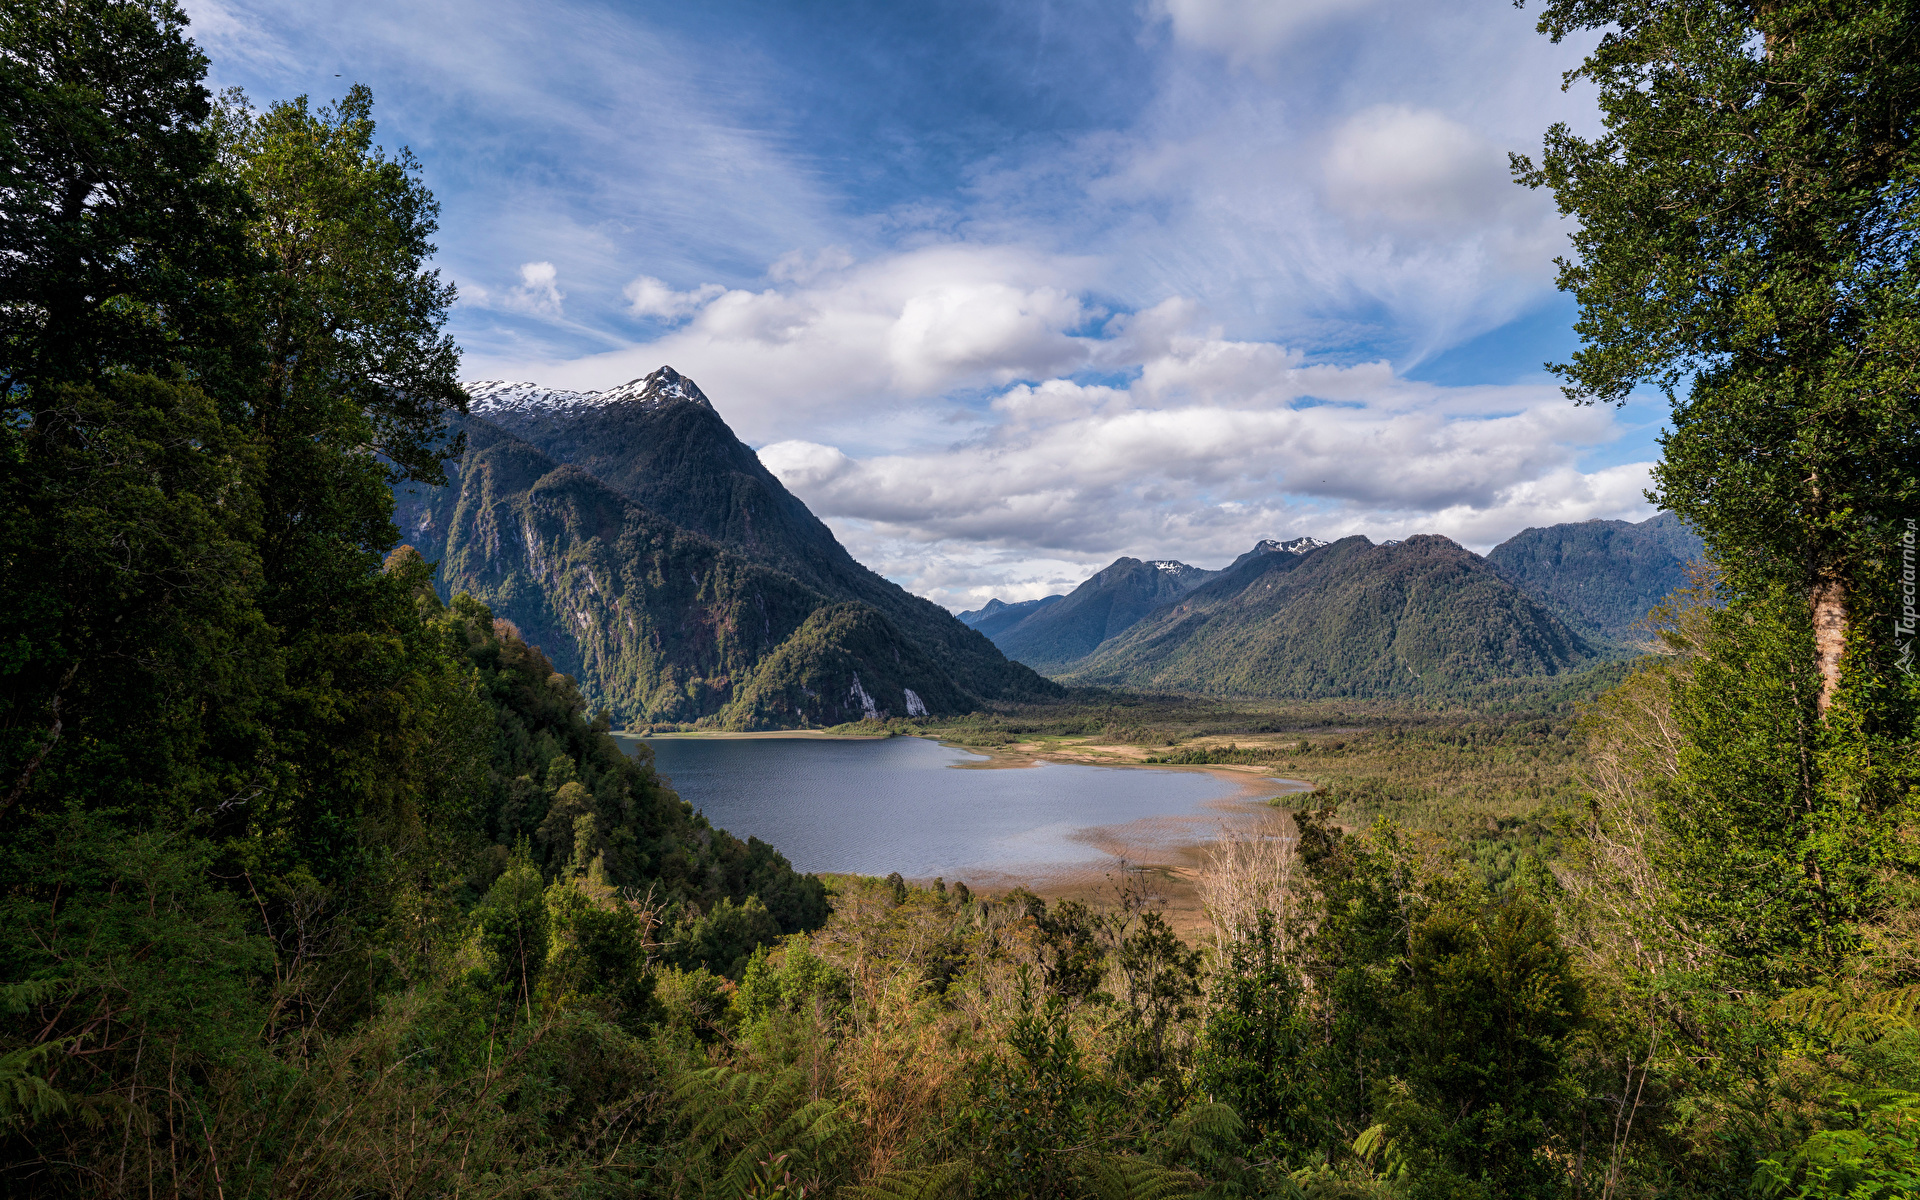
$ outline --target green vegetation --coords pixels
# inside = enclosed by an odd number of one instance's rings
[[[1639,627],[1649,610],[1688,583],[1687,567],[1705,553],[1699,537],[1669,512],[1638,523],[1594,520],[1525,530],[1490,550],[1486,561],[1504,578],[1544,601],[1575,629],[1591,637],[1631,644],[1645,639]]]
[[[1808,597],[1821,666],[1821,708],[1833,702],[1844,650],[1856,671],[1890,672],[1898,543],[1920,500],[1914,463],[1920,302],[1915,275],[1915,113],[1920,110],[1920,33],[1907,0],[1751,5],[1720,0],[1655,6],[1604,0],[1549,0],[1539,26],[1557,40],[1606,30],[1599,46],[1573,75],[1596,88],[1606,130],[1589,141],[1556,124],[1539,164],[1515,157],[1518,179],[1554,191],[1562,212],[1577,219],[1573,257],[1561,261],[1560,286],[1579,299],[1582,349],[1560,368],[1569,395],[1584,402],[1622,403],[1641,382],[1656,383],[1675,404],[1655,476],[1657,501],[1697,529],[1731,585],[1747,596],[1780,586]]]
[[[1597,652],[1556,617],[1498,576],[1486,563],[1448,540],[1424,535],[1393,546],[1372,546],[1362,537],[1349,538],[1306,554],[1266,554],[1155,611],[1061,676],[1064,682],[1246,696],[1451,696],[1498,681],[1560,674],[1591,663]]]
[[[1313,671],[1386,697],[1272,701],[1110,693],[855,728],[1102,759],[1260,768],[1318,784],[1264,830],[1225,834],[1193,875],[1205,937],[1184,941],[1150,873],[1124,870],[1099,897],[982,896],[960,883],[799,876],[771,847],[714,831],[610,736],[611,718],[479,597],[435,593],[430,565],[398,540],[391,487],[442,487],[441,455],[464,456],[458,518],[477,531],[458,566],[516,603],[482,547],[551,500],[552,570],[571,587],[611,588],[610,540],[653,568],[619,581],[634,621],[709,612],[725,634],[654,649],[689,672],[761,663],[732,695],[750,724],[803,709],[812,680],[856,667],[891,689],[940,659],[888,611],[754,562],[722,531],[680,531],[526,447],[450,442],[453,351],[439,330],[451,293],[428,268],[435,212],[410,157],[378,150],[364,89],[335,106],[215,104],[171,0],[22,1],[0,11],[0,395],[0,1184],[9,1196],[1265,1197],[1384,1200],[1745,1196],[1894,1200],[1920,1180],[1920,761],[1913,752],[1920,684],[1889,665],[1887,631],[1844,625],[1845,654],[1826,655],[1836,579],[1848,613],[1886,611],[1888,503],[1911,494],[1912,392],[1895,360],[1913,291],[1912,95],[1920,14],[1907,5],[1627,8],[1554,0],[1545,29],[1610,28],[1589,67],[1613,124],[1598,147],[1556,131],[1542,176],[1581,217],[1582,388],[1608,398],[1648,372],[1700,369],[1661,482],[1722,565],[1653,614],[1659,654],[1589,667],[1574,635],[1433,539],[1322,555],[1323,566],[1380,554],[1394,572],[1319,580],[1342,624],[1267,628],[1313,658],[1242,657],[1203,678],[1221,692],[1305,690]],[[1721,291],[1679,294],[1705,273],[1687,238],[1718,246]],[[1484,605],[1485,625],[1382,583]],[[1436,674],[1434,687],[1388,686],[1403,666]],[[1296,582],[1272,555],[1254,584]],[[1681,330],[1651,321],[1658,306],[1692,313]],[[1778,149],[1733,165],[1729,145]]]

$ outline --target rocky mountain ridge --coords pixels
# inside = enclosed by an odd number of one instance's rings
[[[854,560],[828,528],[767,469],[752,449],[739,440],[697,384],[665,366],[638,381],[599,393],[505,391],[474,385],[474,414],[559,463],[575,466],[629,501],[676,526],[706,536],[745,560],[783,572],[828,599],[869,605],[929,654],[967,694],[986,700],[1044,699],[1060,694],[1058,687],[1023,665],[1011,662],[982,634],[967,627],[941,606],[913,595]]]
[[[734,435],[696,384],[665,366],[641,380],[596,394],[496,382],[471,384],[472,413],[456,422],[468,441],[446,487],[396,489],[396,518],[408,543],[438,565],[441,593],[468,591],[515,624],[620,723],[704,721],[735,729],[837,724],[854,718],[964,713],[988,701],[1055,697],[1061,688],[1004,657],[984,636],[858,564]]]
[[[1500,577],[1485,560],[1441,536],[1419,535],[1392,546],[1377,546],[1357,535],[1299,553],[1261,553],[1151,612],[1059,675],[1077,684],[1173,689],[1206,693],[1286,697],[1444,694],[1497,679],[1559,674],[1591,663],[1599,652],[1545,607]]]

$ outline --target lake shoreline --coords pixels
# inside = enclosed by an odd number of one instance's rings
[[[1124,873],[1135,889],[1145,884],[1180,936],[1191,940],[1204,932],[1205,917],[1199,902],[1197,880],[1213,846],[1228,832],[1257,835],[1290,827],[1283,798],[1310,794],[1315,786],[1309,781],[1269,774],[1270,767],[1234,764],[1172,764],[1141,761],[1155,751],[1140,746],[1075,743],[1069,748],[1035,741],[981,747],[930,735],[831,733],[819,730],[784,730],[760,732],[616,733],[623,743],[691,744],[784,740],[814,743],[911,741],[959,752],[971,760],[947,763],[945,770],[1023,773],[1045,767],[1089,767],[1207,777],[1228,790],[1189,812],[1079,823],[1066,838],[1092,852],[1040,858],[998,867],[982,864],[948,867],[943,877],[950,883],[963,882],[984,898],[999,898],[1018,888],[1049,899],[1113,900]],[[930,884],[936,875],[904,869],[900,873],[917,883]],[[824,874],[859,874],[829,869]]]
[[[1045,750],[1032,743],[1015,743],[1003,746],[977,746],[932,735],[884,734],[846,734],[806,729],[744,732],[728,731],[701,731],[646,734],[615,730],[612,737],[640,741],[667,740],[768,740],[791,739],[847,741],[879,741],[899,737],[912,737],[985,757],[988,762],[956,764],[953,769],[966,770],[1026,769],[1044,762],[1063,764],[1208,774],[1234,783],[1248,793],[1274,791],[1261,780],[1282,785],[1273,797],[1311,792],[1315,785],[1308,781],[1267,774],[1267,768],[1250,765],[1220,764],[1199,765],[1155,763],[1128,760],[1127,753],[1144,749],[1128,746],[1104,746],[1087,748],[1098,753]]]

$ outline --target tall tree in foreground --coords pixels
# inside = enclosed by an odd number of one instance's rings
[[[1785,587],[1806,597],[1819,682],[1817,711],[1827,713],[1841,687],[1843,655],[1868,676],[1889,671],[1901,533],[1920,510],[1915,461],[1920,445],[1920,233],[1920,5],[1911,0],[1548,0],[1539,27],[1555,40],[1600,30],[1599,45],[1568,78],[1597,87],[1605,132],[1591,140],[1554,125],[1540,164],[1515,156],[1520,181],[1553,189],[1563,213],[1578,219],[1573,258],[1561,260],[1560,286],[1579,298],[1582,347],[1559,371],[1576,401],[1624,403],[1635,386],[1653,382],[1674,401],[1673,427],[1655,475],[1658,501],[1698,528],[1732,588],[1748,595]]]

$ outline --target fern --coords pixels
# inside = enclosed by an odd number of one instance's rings
[[[1191,1155],[1214,1152],[1221,1147],[1236,1144],[1244,1126],[1239,1114],[1229,1105],[1222,1103],[1203,1103],[1192,1106],[1171,1122],[1167,1130],[1168,1143],[1176,1153]]]
[[[854,1200],[944,1200],[965,1195],[970,1172],[969,1164],[964,1161],[954,1161],[929,1168],[891,1172],[866,1186],[850,1190],[848,1194]]]
[[[1774,1019],[1794,1023],[1825,1039],[1838,1042],[1872,1042],[1900,1029],[1920,1029],[1920,985],[1860,993],[1848,989],[1804,988],[1789,992],[1774,1004],[1769,1013]]]
[[[1134,1156],[1101,1155],[1092,1158],[1083,1177],[1096,1200],[1181,1200],[1199,1195],[1206,1186],[1205,1181],[1191,1172],[1162,1166]]]
[[[1404,1153],[1398,1141],[1389,1133],[1386,1124],[1375,1124],[1360,1134],[1353,1143],[1353,1150],[1370,1168],[1378,1161],[1383,1177],[1397,1180],[1405,1171]]]
[[[73,1112],[80,1098],[53,1087],[44,1076],[48,1060],[77,1040],[72,1037],[15,1048],[0,1056],[0,1124],[28,1123],[55,1116]],[[0,984],[0,1013],[16,1016],[57,997],[67,985],[64,980],[42,979],[12,984]]]
[[[40,979],[11,984],[0,984],[0,1012],[9,1015],[19,1015],[38,1005],[48,1002],[58,996],[66,985],[66,981],[51,979]]]
[[[780,1158],[793,1170],[820,1172],[829,1153],[851,1128],[836,1103],[822,1098],[808,1098],[808,1074],[797,1065],[770,1075],[720,1066],[688,1073],[673,1094],[684,1110],[697,1114],[689,1137],[697,1152],[719,1167],[717,1179],[726,1195],[747,1194],[760,1167]]]

